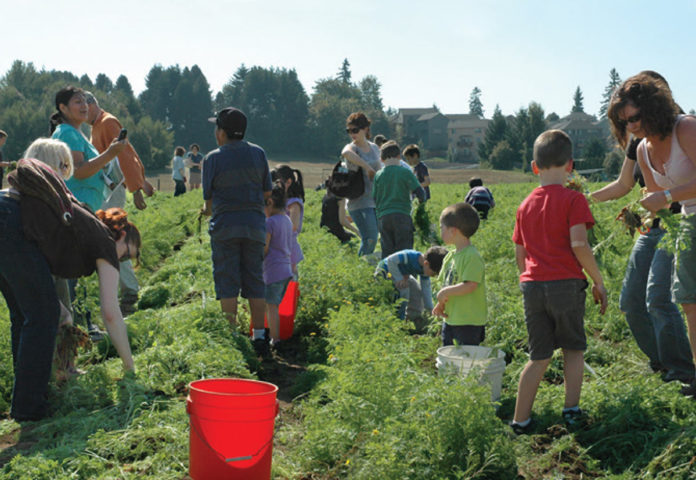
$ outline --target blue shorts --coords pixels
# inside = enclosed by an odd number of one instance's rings
[[[264,298],[265,288],[263,278],[263,257],[264,243],[244,238],[233,238],[218,240],[211,238],[211,244],[215,290],[217,299],[237,298],[241,290],[241,296],[245,298]]]
[[[587,347],[584,329],[585,300],[588,283],[585,279],[565,279],[552,281],[532,281],[522,282],[520,286],[524,299],[525,320],[528,332],[530,359],[535,360],[542,360],[551,358],[555,349],[559,348],[584,351]]]
[[[274,305],[280,305],[284,296],[286,290],[289,282],[293,277],[287,277],[289,278],[268,284],[265,285],[265,300],[267,304]]]

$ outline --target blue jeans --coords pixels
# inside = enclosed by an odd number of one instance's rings
[[[364,209],[351,210],[349,213],[356,225],[360,233],[361,241],[358,253],[360,255],[367,255],[373,253],[377,243],[378,235],[378,228],[375,208],[362,208]]]
[[[628,325],[639,347],[649,359],[653,370],[666,369],[665,380],[691,380],[694,375],[694,367],[682,317],[678,308],[672,301],[670,290],[673,266],[673,256],[667,252],[656,248],[665,231],[657,228],[638,238],[632,250],[627,267],[620,298],[620,308],[625,314]]]
[[[59,318],[59,306],[53,280],[46,259],[35,244],[26,239],[22,230],[19,202],[0,194],[0,289],[8,305],[11,323],[11,339],[14,373],[14,383],[10,415],[18,421],[38,419],[47,415],[47,395]]]

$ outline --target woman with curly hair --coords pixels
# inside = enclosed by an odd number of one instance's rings
[[[668,208],[673,201],[679,201],[682,205],[678,248],[675,257],[675,273],[671,287],[672,295],[681,306],[686,316],[692,356],[696,355],[696,117],[680,114],[680,109],[674,100],[667,83],[644,72],[627,79],[613,95],[608,111],[612,130],[622,147],[626,146],[630,135],[643,138],[637,149],[637,158],[648,193],[641,201],[642,206],[652,212]],[[696,395],[696,380],[692,379],[691,384],[681,391],[688,395]]]
[[[670,290],[673,255],[666,250],[657,247],[665,232],[658,218],[653,220],[648,231],[641,231],[632,249],[627,265],[619,302],[630,329],[641,351],[649,358],[650,366],[655,372],[661,372],[665,381],[676,380],[690,382],[694,375],[694,366],[683,319],[678,307],[672,300]],[[645,183],[637,162],[637,149],[642,137],[632,136],[626,148],[625,157],[619,177],[614,181],[591,194],[593,199],[600,202],[621,198],[628,194],[638,182],[644,188]],[[642,73],[666,84],[666,80],[658,73],[651,70]],[[671,210],[678,212],[681,206],[676,202]],[[616,129],[622,128],[617,119]],[[615,118],[616,107],[612,112]]]

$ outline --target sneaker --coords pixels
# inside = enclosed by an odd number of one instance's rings
[[[696,399],[696,378],[692,380],[688,383],[687,383],[681,388],[680,393],[683,395],[691,397]]]
[[[104,339],[105,332],[101,331],[98,326],[94,324],[90,324],[88,327],[88,331],[90,338],[91,342],[96,342],[100,341]]]
[[[270,352],[268,338],[259,338],[252,341],[254,349],[257,355],[257,356],[264,357],[268,356]]]
[[[534,421],[533,417],[527,425],[523,426],[512,421],[508,424],[516,435],[520,435],[529,434],[533,429],[536,425],[535,419]]]
[[[567,427],[571,427],[580,425],[585,422],[586,417],[585,412],[581,409],[573,410],[569,410],[563,409],[562,414],[563,420]]]

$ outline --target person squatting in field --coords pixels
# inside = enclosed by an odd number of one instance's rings
[[[433,298],[430,277],[437,276],[440,272],[443,260],[449,251],[443,246],[433,246],[428,249],[425,254],[409,249],[396,252],[383,259],[378,263],[374,275],[391,279],[400,299],[405,300],[399,303],[398,314],[401,319],[405,319],[408,310],[412,310],[414,316],[421,315],[424,309],[430,312],[433,308]],[[420,292],[420,298],[414,298],[410,295],[412,291]],[[415,276],[419,276],[420,288],[413,286],[417,283]],[[418,306],[412,309],[411,302]]]

